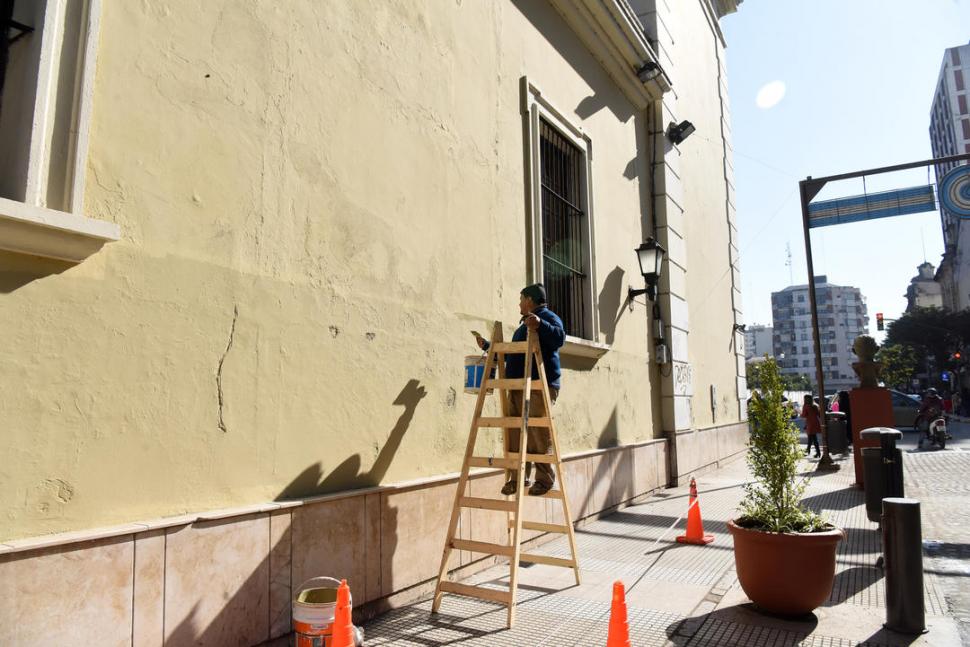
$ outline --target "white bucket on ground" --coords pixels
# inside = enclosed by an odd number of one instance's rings
[[[306,581],[295,590],[292,607],[292,620],[297,647],[329,647],[331,642],[338,589],[341,581],[328,577],[317,577]],[[354,635],[359,636],[356,626]]]

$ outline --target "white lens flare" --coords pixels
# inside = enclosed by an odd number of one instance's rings
[[[785,96],[786,87],[783,81],[773,81],[763,86],[759,91],[757,95],[756,102],[757,106],[762,109],[770,109],[777,105]]]

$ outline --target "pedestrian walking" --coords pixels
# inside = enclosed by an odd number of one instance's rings
[[[820,458],[820,448],[818,439],[818,435],[821,431],[820,422],[820,410],[819,406],[813,399],[812,394],[806,394],[804,398],[804,404],[802,409],[801,416],[805,421],[805,427],[808,438],[808,442],[805,451],[806,455],[810,454],[813,444],[815,449],[815,458]]]
[[[537,332],[551,400],[554,405],[560,390],[561,368],[559,350],[566,340],[562,321],[546,304],[546,294],[543,284],[534,284],[523,288],[520,294],[519,308],[522,319],[512,338],[513,343],[526,341],[528,329]],[[549,428],[528,426],[527,431],[527,454],[548,454],[551,447]],[[550,463],[535,463],[536,481],[528,490],[528,495],[541,496],[551,489],[555,480],[555,473]],[[507,379],[518,379],[525,377],[525,358],[523,354],[506,354],[506,374]],[[524,403],[522,391],[509,391],[510,417],[521,417]],[[541,418],[547,415],[544,400],[540,397],[531,396],[529,400],[529,417]],[[517,489],[517,471],[512,470],[501,492],[505,495],[515,494]],[[518,453],[520,434],[514,431],[508,434],[508,452]],[[524,475],[525,485],[529,485],[533,464],[527,461]],[[532,379],[539,379],[537,366],[530,360]],[[484,350],[488,349],[490,343],[478,336],[478,344]]]

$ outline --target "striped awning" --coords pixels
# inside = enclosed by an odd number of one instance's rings
[[[808,205],[809,217],[809,227],[813,228],[930,211],[937,209],[933,184],[910,188],[817,202]]]

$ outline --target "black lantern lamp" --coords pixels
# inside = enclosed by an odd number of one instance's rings
[[[629,288],[629,298],[631,302],[634,297],[645,294],[651,301],[655,300],[657,292],[656,288],[661,275],[663,262],[666,250],[652,237],[648,237],[636,250],[641,272],[647,287],[643,289],[638,289]]]

